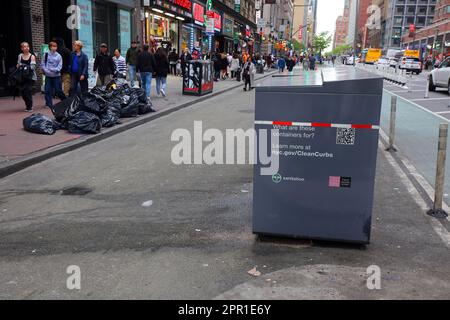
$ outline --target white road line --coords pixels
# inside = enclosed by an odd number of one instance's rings
[[[409,100],[411,101],[426,101],[441,100],[450,100],[450,98],[448,97],[446,98],[430,98],[414,99]]]
[[[447,122],[450,122],[450,120],[429,110],[426,108],[412,101],[398,95],[389,90],[386,89],[382,89],[389,93],[403,100],[404,100],[417,108],[421,109],[426,112],[431,114]]]
[[[425,92],[425,90],[412,90],[406,91],[409,89],[405,89],[401,91],[392,91],[390,92],[397,93],[401,93],[416,92]]]
[[[450,111],[442,111],[440,112],[436,112],[436,114],[450,114]]]
[[[399,165],[393,157],[389,152],[384,152],[385,147],[380,140],[380,149],[383,150],[384,154],[396,173],[400,178],[401,181],[405,186],[412,197],[416,203],[421,209],[434,230],[448,248],[450,248],[450,234],[442,224],[438,220],[427,215],[426,212],[429,209],[426,202],[421,195],[414,185],[408,177],[400,167]]]

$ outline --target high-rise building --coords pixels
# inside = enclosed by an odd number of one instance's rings
[[[384,36],[384,44],[386,48],[402,48],[402,36],[409,33],[409,26],[414,24],[416,29],[424,28],[432,24],[435,14],[436,0],[388,0],[388,6],[385,26],[386,30]]]
[[[293,5],[293,28],[292,32],[293,36],[292,38],[301,43],[306,47],[310,46],[313,35],[316,33],[317,21],[316,17],[317,13],[317,0],[294,0]]]
[[[429,54],[438,55],[446,55],[450,54],[450,0],[437,0],[435,7],[433,20],[431,24],[425,27],[416,30],[415,34],[411,38],[409,34],[405,34],[402,39],[402,44],[403,48],[420,49],[423,58]]]
[[[349,14],[349,0],[346,0],[344,6],[344,10],[343,15],[339,16],[336,21],[336,27],[334,37],[333,48],[335,48],[339,46],[347,44],[348,28],[349,22],[348,24]]]

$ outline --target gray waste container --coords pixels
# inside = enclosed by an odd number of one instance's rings
[[[266,147],[279,155],[279,171],[271,175],[261,175],[260,160],[254,168],[254,191],[253,230],[256,234],[333,241],[361,243],[366,244],[370,242],[372,212],[382,98],[383,80],[376,75],[353,68],[325,69],[321,72],[303,72],[295,69],[294,75],[271,77],[256,87],[256,131],[279,129],[279,145],[273,146],[269,140]]]

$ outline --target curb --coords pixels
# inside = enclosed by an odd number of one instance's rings
[[[34,165],[55,157],[69,152],[94,143],[104,140],[113,136],[171,114],[186,108],[213,98],[226,92],[233,90],[242,86],[242,81],[238,84],[201,97],[193,101],[174,106],[148,115],[142,116],[126,123],[107,129],[96,135],[87,135],[73,141],[71,141],[39,151],[33,153],[25,156],[17,160],[7,161],[5,165],[0,165],[0,179],[4,178]],[[254,80],[257,81],[269,77],[277,72],[270,72]]]

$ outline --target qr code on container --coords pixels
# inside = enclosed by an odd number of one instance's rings
[[[354,145],[355,143],[356,134],[356,130],[353,128],[338,128],[337,131],[337,144],[340,145]]]

